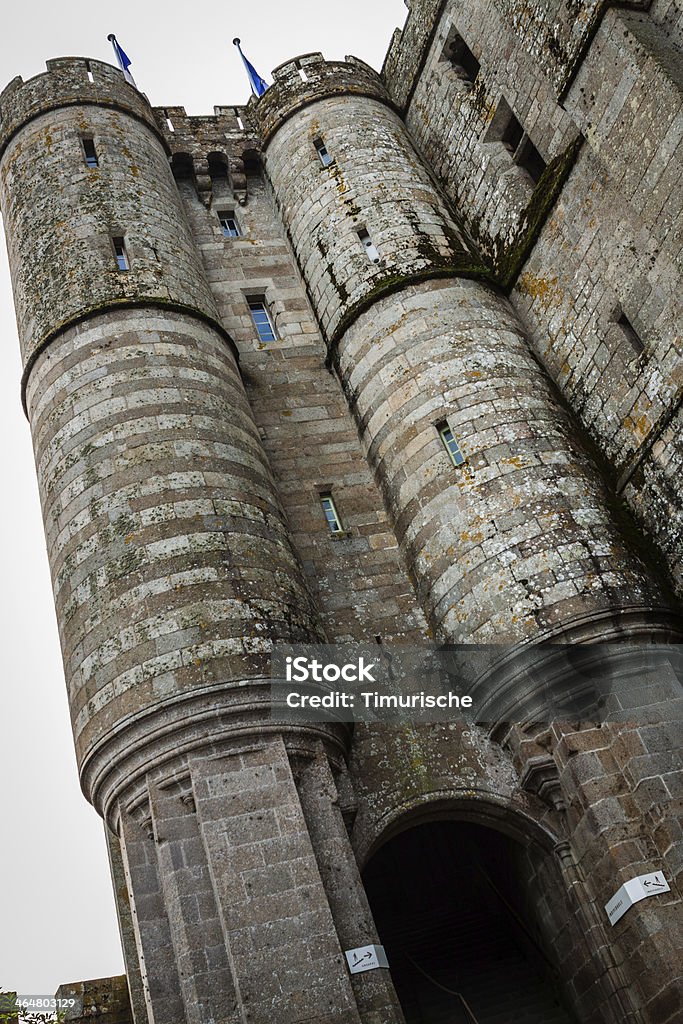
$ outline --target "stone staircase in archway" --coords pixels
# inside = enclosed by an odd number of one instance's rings
[[[535,956],[510,922],[503,907],[499,913],[482,914],[478,908],[445,908],[437,920],[432,912],[422,926],[414,920],[409,931],[396,931],[392,937],[390,962],[408,1024],[573,1024],[573,1019],[562,1006],[539,955]],[[470,1015],[455,992],[460,993],[471,1011]]]

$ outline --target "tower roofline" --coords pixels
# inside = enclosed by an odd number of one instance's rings
[[[341,95],[357,96],[374,99],[394,109],[395,105],[389,96],[378,72],[368,64],[350,55],[343,61],[327,61],[321,53],[316,52],[288,60],[273,71],[273,83],[261,98],[252,97],[249,106],[250,113],[260,125],[262,146],[266,148],[276,131],[299,111],[323,99]]]
[[[19,76],[15,77],[0,94],[0,158],[11,141],[24,126],[42,115],[57,109],[73,106],[99,106],[122,111],[143,123],[167,146],[155,119],[152,108],[145,96],[125,81],[119,69],[105,62],[83,57],[63,57],[46,61],[47,71],[25,81]]]

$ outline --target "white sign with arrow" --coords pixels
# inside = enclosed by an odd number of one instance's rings
[[[380,968],[387,968],[389,966],[384,947],[380,945],[373,944],[346,951],[345,952],[351,975]]]
[[[634,904],[646,898],[670,891],[670,887],[661,871],[637,877],[624,883],[610,901],[604,906],[611,925],[615,925]]]

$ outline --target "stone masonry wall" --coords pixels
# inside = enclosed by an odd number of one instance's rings
[[[509,106],[546,162],[562,161],[578,134],[575,124],[558,103],[551,83],[539,75],[536,56],[511,43],[514,33],[502,10],[492,2],[474,6],[448,3],[438,27],[405,117],[407,126],[482,252],[488,256],[502,277],[536,206],[548,191],[548,183],[537,186],[524,168],[515,162],[512,155],[493,127],[495,114],[503,101]],[[474,82],[462,76],[449,57],[449,44],[453,31],[460,35],[482,65]],[[501,61],[500,54],[509,52],[509,58]]]
[[[609,607],[629,608],[636,617],[652,602],[660,604],[637,561],[627,555],[602,508],[606,498],[587,462],[579,480],[568,432],[507,305],[475,282],[410,284],[414,276],[435,277],[442,271],[461,274],[462,246],[448,255],[440,240],[451,238],[453,228],[438,193],[424,173],[396,116],[371,96],[320,97],[321,88],[335,89],[334,65],[323,72],[310,63],[312,102],[292,114],[290,92],[305,94],[307,85],[289,68],[283,70],[266,109],[266,166],[311,297],[321,320],[370,461],[380,481],[407,562],[415,578],[419,601],[438,637],[483,642],[569,628],[569,621],[609,615]],[[455,470],[442,446],[437,426],[447,419],[470,463]],[[365,223],[380,254],[373,262],[353,238]],[[334,165],[323,168],[313,145],[317,135],[324,140]],[[529,437],[529,410],[542,426],[543,437]],[[402,293],[386,295],[383,277],[389,272]],[[274,105],[282,92],[284,105],[280,128],[275,129]],[[530,502],[538,502],[539,521],[530,520]],[[562,533],[561,555],[551,529]],[[472,382],[467,398],[463,392],[463,380]],[[473,553],[471,568],[462,556]],[[456,507],[464,518],[453,522]],[[577,503],[577,519],[568,511]],[[586,492],[593,493],[587,511]]]
[[[400,1024],[403,1016],[387,972],[349,977],[342,951],[378,938],[358,868],[386,837],[418,820],[451,815],[506,831],[528,847],[518,866],[529,915],[563,970],[569,999],[586,1024],[673,1024],[681,1006],[676,993],[681,831],[672,808],[682,795],[673,707],[653,705],[647,721],[597,729],[558,725],[488,736],[482,728],[357,728],[353,741],[344,727],[287,729],[264,717],[266,660],[273,640],[524,641],[677,637],[676,612],[661,579],[533,355],[542,357],[619,477],[619,488],[642,514],[673,520],[676,461],[671,452],[678,406],[678,344],[669,329],[677,285],[673,269],[676,233],[666,211],[675,171],[680,92],[670,44],[677,24],[665,0],[655,0],[650,15],[587,3],[579,6],[413,1],[408,25],[393,41],[383,81],[361,61],[328,62],[310,53],[279,67],[263,100],[195,119],[176,106],[155,111],[107,65],[72,59],[51,62],[47,75],[12,83],[0,98],[0,199],[5,213],[49,554],[84,790],[107,821],[137,1023]],[[649,904],[606,939],[600,899],[615,881],[665,864],[672,897]],[[535,183],[495,134],[504,97],[549,168]],[[469,85],[444,55],[456,29],[482,66]],[[247,303],[256,297],[268,307],[277,338],[260,342]],[[319,502],[332,492],[345,529],[332,536]],[[643,356],[628,358],[624,318],[647,342]],[[117,270],[110,237],[126,236],[131,270]],[[446,422],[465,460],[454,466],[438,434]],[[511,287],[532,342],[508,300],[484,278]],[[86,167],[81,137],[94,137],[100,165]],[[218,217],[227,210],[239,222],[239,237],[225,237]],[[657,535],[675,565],[675,523]],[[324,142],[332,162],[320,162],[315,141]],[[656,119],[648,97],[655,88],[661,109]]]
[[[681,343],[675,326],[680,318],[677,220],[678,203],[681,80],[674,47],[675,21],[671,7],[645,12],[595,8],[595,16],[575,18],[576,59],[553,47],[521,10],[483,2],[472,7],[453,2],[445,4],[422,68],[412,68],[407,124],[466,225],[505,286],[516,284],[511,297],[528,327],[533,347],[606,458],[616,487],[661,549],[679,585],[683,530],[676,488],[682,457],[676,437],[680,414]],[[504,100],[547,164],[547,170],[536,185],[500,139],[500,113]],[[457,30],[481,65],[473,83],[459,74],[448,57],[447,42]],[[557,76],[547,64],[560,59]],[[576,157],[574,141],[584,141]]]
[[[278,72],[264,114],[259,106],[254,109],[266,135],[265,165],[317,314],[328,341],[332,341],[354,316],[381,292],[413,277],[433,276],[437,273],[473,273],[483,269],[479,260],[468,252],[467,244],[415,152],[400,120],[387,103],[370,96],[338,95],[337,65],[320,62],[307,65],[309,80],[304,83],[289,65]],[[317,137],[323,139],[333,163],[323,168],[314,147]],[[292,94],[317,101],[301,108],[294,116],[288,112]],[[366,230],[379,253],[372,263],[358,233]],[[273,135],[278,100],[283,108],[279,129]],[[348,79],[350,64],[340,79]]]
[[[592,463],[573,441],[571,425],[549,391],[542,372],[529,353],[515,317],[505,301],[474,282],[441,281],[407,288],[400,295],[381,300],[347,331],[339,346],[339,370],[393,515],[398,536],[418,583],[418,593],[437,637],[453,642],[502,643],[533,636],[607,636],[614,630],[639,631],[650,618],[650,605],[663,612],[666,602],[649,580],[646,568],[621,539],[607,508],[607,494]],[[447,419],[467,462],[453,467],[436,427]]]
[[[326,349],[268,185],[256,168],[245,181],[245,195],[226,174],[214,177],[205,195],[193,179],[181,178],[178,186],[222,321],[239,349],[241,373],[263,446],[270,461],[291,534],[328,637],[336,642],[380,638],[415,643],[425,638],[426,625],[399,554],[384,504],[363,454],[354,422],[337,381],[326,365]],[[236,132],[227,147],[215,122],[211,134],[208,119],[189,118],[177,109],[171,112],[175,131],[166,135],[170,146],[191,154],[195,169],[208,152],[222,149],[229,167],[243,162],[244,147],[253,145],[247,133]],[[278,336],[275,342],[260,343],[247,303],[250,295],[264,295]],[[326,526],[319,495],[331,491],[341,518],[344,533],[335,537]],[[224,237],[217,215],[223,209],[234,211],[241,231],[240,237]]]
[[[677,492],[683,455],[680,439],[680,405],[683,382],[683,343],[679,328],[683,311],[681,304],[678,229],[682,202],[678,187],[683,169],[678,154],[683,97],[665,35],[643,15],[611,10],[606,16],[564,104],[586,136],[587,143],[554,211],[517,283],[514,299],[530,327],[541,357],[613,467],[614,483],[657,541],[679,586],[683,553],[683,519]]]

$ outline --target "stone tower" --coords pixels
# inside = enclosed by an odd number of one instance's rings
[[[683,1010],[677,942],[681,932],[681,773],[674,753],[680,705],[657,691],[645,719],[593,726],[515,720],[496,727],[285,724],[268,715],[269,654],[274,642],[501,644],[681,643],[676,428],[680,399],[680,340],[673,331],[671,240],[661,221],[679,92],[671,11],[565,8],[517,17],[516,5],[415,2],[380,75],[356,58],[330,63],[314,52],[282,65],[261,100],[192,118],[181,108],[154,109],[106,63],[70,58],[48,62],[46,74],[12,82],[0,97],[0,190],[24,360],[23,397],[32,429],[78,762],[84,792],[106,823],[134,1024],[383,1024],[454,1020],[510,1021],[513,1008],[543,1022],[673,1024]],[[611,925],[602,908],[623,882],[649,872],[662,872],[671,888]],[[627,96],[645,103],[666,100],[667,129],[654,134],[620,108]],[[345,952],[383,942],[390,967],[350,974]],[[649,256],[647,283],[623,252],[637,231]],[[614,191],[621,160],[634,178],[626,209]],[[659,207],[636,198],[645,178],[661,191]]]

